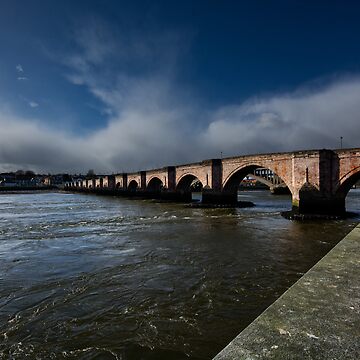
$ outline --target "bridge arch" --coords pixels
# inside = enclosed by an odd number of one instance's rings
[[[279,174],[266,164],[256,164],[248,163],[250,164],[245,164],[234,169],[226,178],[223,183],[223,192],[230,192],[235,193],[238,189],[241,182],[246,176],[253,173],[256,169],[261,168],[267,169],[271,170],[273,174],[280,178],[292,194],[290,186],[286,182]],[[263,180],[262,182],[269,186],[270,182]],[[259,180],[257,176],[253,177]]]
[[[161,181],[159,177],[155,176],[149,180],[149,181],[147,185],[147,190],[149,191],[158,192],[162,189],[164,185],[162,181]]]
[[[136,191],[138,187],[138,182],[135,180],[131,180],[128,186],[128,190],[131,191]]]
[[[176,190],[184,192],[191,192],[192,188],[196,183],[199,184],[199,190],[200,192],[203,187],[203,184],[199,179],[198,177],[190,173],[186,174],[184,174],[179,180],[176,187]]]
[[[350,190],[360,179],[360,166],[357,167],[353,169],[341,178],[339,182],[339,185],[336,191],[336,195],[346,197],[346,196]]]

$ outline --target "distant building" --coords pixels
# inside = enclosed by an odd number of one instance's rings
[[[67,174],[45,175],[37,175],[30,171],[16,171],[18,172],[6,173],[0,173],[0,187],[33,187],[56,186],[60,186],[64,185],[67,181],[72,181],[72,176]]]
[[[3,187],[30,187],[39,186],[41,183],[41,176],[37,176],[32,172],[17,172],[15,173],[4,173],[0,174],[0,186]]]
[[[5,187],[7,187],[16,186],[16,182],[15,175],[14,173],[3,173],[1,174],[0,175],[0,186]]]
[[[52,184],[52,178],[51,176],[47,176],[42,179],[42,183],[46,186],[51,186]]]

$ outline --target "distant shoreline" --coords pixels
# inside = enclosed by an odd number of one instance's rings
[[[35,186],[22,187],[16,186],[12,186],[10,187],[0,187],[0,193],[12,193],[30,191],[40,191],[53,190],[58,189],[57,187],[53,186],[43,186],[39,187]]]

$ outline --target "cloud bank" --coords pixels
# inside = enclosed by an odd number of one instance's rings
[[[226,156],[254,153],[286,151],[313,148],[339,148],[341,135],[346,147],[359,147],[360,121],[360,77],[356,75],[331,81],[321,86],[308,85],[288,93],[254,97],[240,104],[231,104],[210,110],[188,89],[179,86],[175,81],[177,65],[186,51],[181,45],[184,37],[176,33],[156,36],[151,38],[138,37],[122,42],[113,41],[118,35],[109,33],[106,27],[101,24],[88,30],[83,29],[75,34],[78,52],[62,58],[66,78],[76,86],[83,86],[96,98],[102,102],[109,121],[103,128],[85,136],[71,134],[47,127],[38,119],[27,120],[19,118],[0,106],[0,170],[32,169],[44,172],[85,172],[91,168],[104,173],[131,171],[219,157],[221,152]]]

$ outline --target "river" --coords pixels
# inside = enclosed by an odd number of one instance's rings
[[[360,220],[360,215],[348,220],[295,222],[284,219],[279,213],[291,207],[290,196],[272,196],[268,191],[241,192],[241,199],[255,202],[256,207],[244,209],[210,209],[192,208],[179,204],[56,192],[9,194],[0,194],[0,359],[6,359],[170,359],[210,359],[348,233]],[[352,190],[347,197],[347,209],[360,214],[360,190]]]

